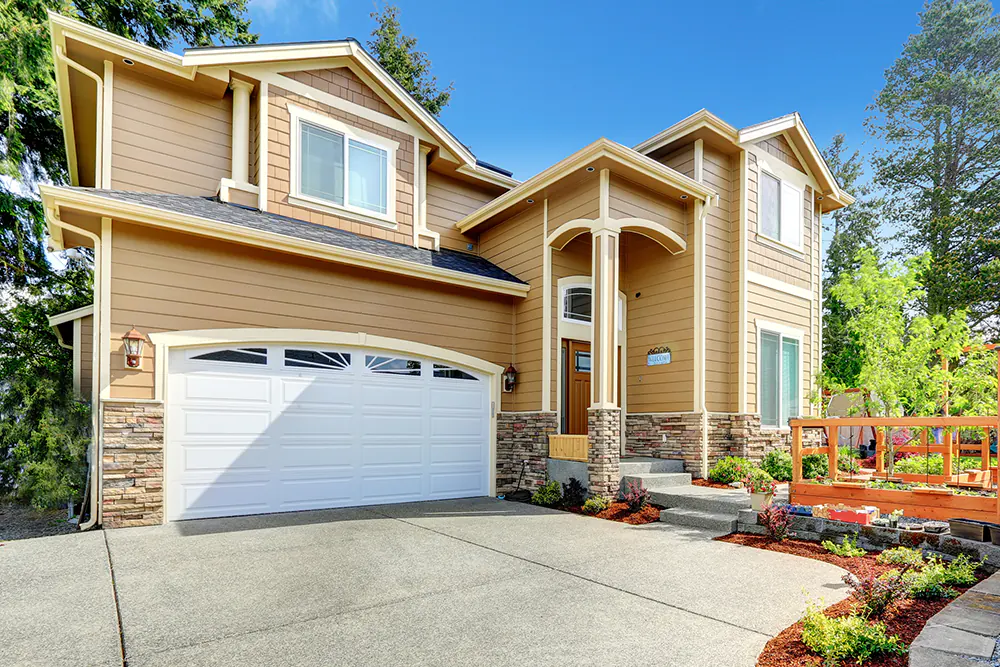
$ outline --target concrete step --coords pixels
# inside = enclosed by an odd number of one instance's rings
[[[731,516],[735,522],[739,510],[752,507],[749,495],[746,491],[739,489],[727,490],[693,486],[686,487],[677,487],[660,489],[650,492],[651,502],[666,508],[681,508],[713,513],[723,513]]]
[[[650,473],[684,473],[684,464],[683,460],[673,459],[662,459],[647,457],[628,457],[620,459],[620,474],[623,476],[628,475],[632,476]]]
[[[737,520],[735,514],[715,512],[676,507],[661,510],[659,521],[665,523],[704,529],[723,534],[729,534],[737,530]]]
[[[686,487],[691,485],[692,478],[689,473],[684,473],[672,472],[670,473],[647,473],[636,475],[623,475],[621,478],[620,489],[625,490],[629,482],[640,482],[645,488],[651,492],[659,490],[665,490],[677,487]]]

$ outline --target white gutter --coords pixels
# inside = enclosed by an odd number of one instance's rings
[[[93,314],[94,322],[93,351],[94,367],[92,377],[91,409],[92,413],[92,436],[89,451],[89,473],[88,477],[90,516],[87,522],[78,526],[80,530],[87,530],[96,524],[99,516],[99,463],[102,459],[99,390],[100,376],[99,369],[101,362],[99,353],[101,340],[101,310],[100,297],[102,254],[101,236],[85,229],[71,225],[61,220],[56,209],[51,209],[46,216],[50,224],[81,235],[92,240],[94,244],[94,277],[93,281],[94,297]]]
[[[98,75],[66,56],[62,46],[56,46],[56,56],[60,61],[92,79],[96,85],[96,129],[95,174],[94,187],[102,187],[103,143],[104,86],[103,81]]]

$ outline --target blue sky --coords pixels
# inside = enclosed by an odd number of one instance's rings
[[[602,136],[631,146],[704,106],[735,126],[743,126],[799,110],[819,146],[825,146],[836,132],[845,132],[852,146],[861,147],[866,107],[882,84],[883,71],[895,59],[908,35],[916,31],[920,0],[811,2],[797,3],[754,0],[735,2],[554,2],[510,0],[503,3],[450,0],[397,0],[404,31],[419,38],[419,47],[430,55],[438,81],[455,83],[453,100],[440,119],[482,159],[514,171],[523,180]],[[250,0],[250,16],[262,42],[354,38],[365,44],[373,27],[373,3],[343,0]]]

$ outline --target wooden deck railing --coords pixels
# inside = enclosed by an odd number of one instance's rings
[[[819,499],[831,501],[837,498],[878,506],[885,511],[886,498],[898,498],[897,502],[914,510],[936,515],[927,518],[940,518],[947,513],[961,511],[973,518],[982,518],[986,512],[994,520],[1000,520],[1000,499],[985,497],[968,497],[957,503],[939,501],[929,505],[879,490],[864,488],[866,482],[872,479],[991,489],[996,487],[996,467],[991,464],[990,429],[1000,429],[997,416],[976,417],[950,416],[945,417],[907,417],[899,418],[853,417],[790,420],[792,435],[791,451],[793,463],[791,497],[793,503],[797,494],[802,500]],[[838,469],[839,430],[848,427],[870,427],[875,435],[875,471],[866,473],[842,472]],[[943,474],[914,473],[887,472],[886,453],[895,452],[927,455],[928,467],[931,454],[942,454]],[[837,493],[802,483],[802,457],[816,454],[827,455],[827,477]],[[887,448],[885,441],[886,430],[897,428],[919,429],[919,444],[906,443]],[[980,470],[953,470],[956,456],[961,457],[962,452],[971,452],[980,457]],[[804,429],[822,429],[821,446],[804,446]],[[982,429],[981,437],[974,443],[960,441],[961,430]],[[950,494],[947,490],[916,488],[915,492],[919,498],[927,498],[935,494]],[[930,442],[929,432],[937,428],[942,429],[941,443]]]
[[[588,461],[588,457],[589,439],[587,435],[574,435],[560,434],[560,435],[549,435],[549,458],[584,462]]]

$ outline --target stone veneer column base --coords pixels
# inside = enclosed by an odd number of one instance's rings
[[[620,408],[589,408],[588,413],[588,434],[589,438],[588,463],[589,489],[590,493],[614,498],[618,494],[620,482],[621,412]]]
[[[701,415],[695,412],[685,413],[647,413],[626,415],[626,451],[629,455],[685,460],[685,470],[697,476],[701,475]],[[774,450],[789,451],[791,438],[789,430],[761,428],[759,414],[709,413],[708,440],[708,464],[710,469],[719,459],[728,456],[740,456],[759,463],[767,453]],[[816,429],[804,429],[804,437],[809,441],[818,439],[821,433]]]
[[[101,490],[102,522],[105,527],[110,528],[159,524],[163,522],[163,405],[158,403],[103,402],[101,407],[103,423],[103,486]]]
[[[497,493],[509,493],[516,489],[523,465],[524,471],[519,488],[533,491],[545,483],[547,476],[548,436],[557,432],[558,426],[558,416],[556,412],[501,412],[497,414],[496,481]]]

